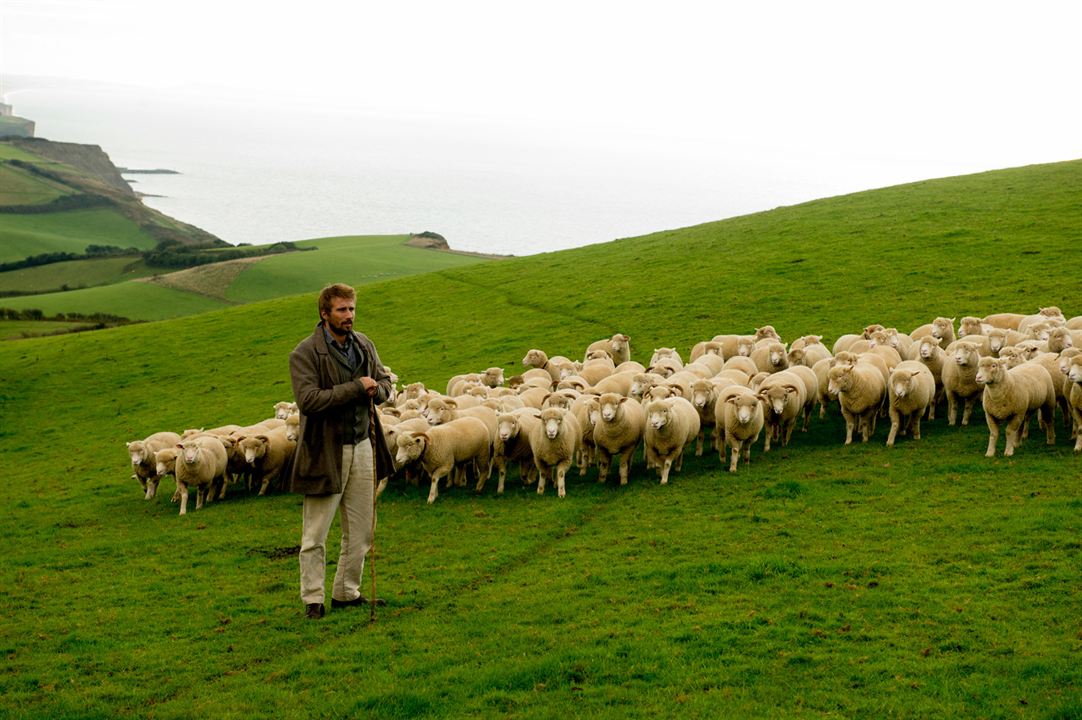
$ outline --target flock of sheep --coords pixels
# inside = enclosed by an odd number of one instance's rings
[[[750,460],[751,447],[762,437],[764,453],[774,444],[787,445],[797,424],[806,431],[817,404],[820,419],[836,403],[845,422],[847,445],[857,433],[867,443],[881,417],[890,419],[887,447],[906,434],[919,440],[922,418],[932,419],[945,398],[948,424],[968,424],[975,403],[981,402],[989,429],[988,457],[994,456],[1001,429],[1006,433],[1005,455],[1010,456],[1028,431],[1029,418],[1036,415],[1050,445],[1055,443],[1055,411],[1058,406],[1078,453],[1082,447],[1082,316],[1067,319],[1057,307],[1048,307],[1033,315],[1008,313],[962,318],[956,334],[954,319],[942,317],[907,334],[875,324],[839,338],[829,350],[815,334],[785,344],[771,325],[758,328],[754,335],[719,335],[693,346],[685,361],[675,348],[656,348],[647,366],[631,360],[630,338],[622,333],[589,345],[580,361],[531,349],[522,360],[527,370],[505,381],[502,367],[452,377],[443,393],[412,382],[377,409],[398,472],[415,482],[423,475],[430,483],[428,503],[436,501],[440,481],[462,487],[471,471],[480,492],[495,469],[502,494],[509,465],[518,464],[521,479],[543,493],[550,481],[564,498],[567,472],[574,463],[582,476],[596,464],[603,483],[616,459],[620,484],[627,484],[638,449],[642,446],[646,469],[656,471],[663,485],[692,446],[697,456],[703,454],[707,437],[731,473]],[[296,443],[296,405],[278,403],[276,417],[254,426],[162,433],[129,444],[133,470],[150,500],[162,476],[174,473],[184,515],[189,485],[199,489],[196,508],[216,493],[224,497],[227,478],[259,483],[261,495],[281,473]]]

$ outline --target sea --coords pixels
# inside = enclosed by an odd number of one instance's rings
[[[986,168],[965,164],[877,155],[833,156],[821,149],[801,155],[773,140],[635,130],[632,125],[516,121],[440,114],[436,109],[380,113],[271,98],[236,98],[96,83],[24,81],[5,95],[17,115],[35,120],[37,137],[101,146],[117,166],[135,169],[169,169],[178,173],[127,175],[147,205],[235,244],[261,244],[345,235],[439,232],[455,250],[504,255],[532,255],[683,227],[849,192]]]

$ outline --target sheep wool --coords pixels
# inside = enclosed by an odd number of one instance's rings
[[[1036,410],[1039,414],[1039,422],[1046,432],[1047,444],[1051,445],[1055,442],[1054,413],[1056,398],[1051,376],[1041,364],[1023,363],[1011,369],[1006,359],[985,357],[979,361],[976,381],[983,386],[982,402],[989,431],[989,440],[986,457],[994,457],[1001,426],[1006,424],[1006,443],[1004,456],[1012,456],[1031,413]]]

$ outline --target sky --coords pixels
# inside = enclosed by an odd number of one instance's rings
[[[301,4],[227,0],[0,0],[0,75],[51,76],[128,84],[191,97],[225,97],[237,102],[298,104],[318,108],[343,108],[391,117],[422,116],[460,122],[476,120],[629,135],[653,135],[695,143],[728,143],[820,163],[894,163],[946,158],[948,166],[988,169],[1082,157],[1082,2],[1041,0],[800,2],[640,2],[636,0],[550,0],[542,4],[481,0],[390,2],[310,0]]]

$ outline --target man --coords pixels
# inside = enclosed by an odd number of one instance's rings
[[[346,608],[368,603],[360,591],[365,556],[372,547],[375,517],[375,478],[389,475],[393,466],[373,404],[385,401],[392,393],[392,383],[370,338],[353,330],[356,305],[356,292],[349,285],[335,284],[322,289],[318,303],[320,319],[312,335],[299,343],[290,355],[290,372],[294,396],[300,412],[300,431],[290,482],[292,491],[304,494],[302,540],[299,555],[301,597],[307,619],[320,619],[325,613],[326,538],[336,512],[340,509],[341,549],[331,593],[331,608]]]

